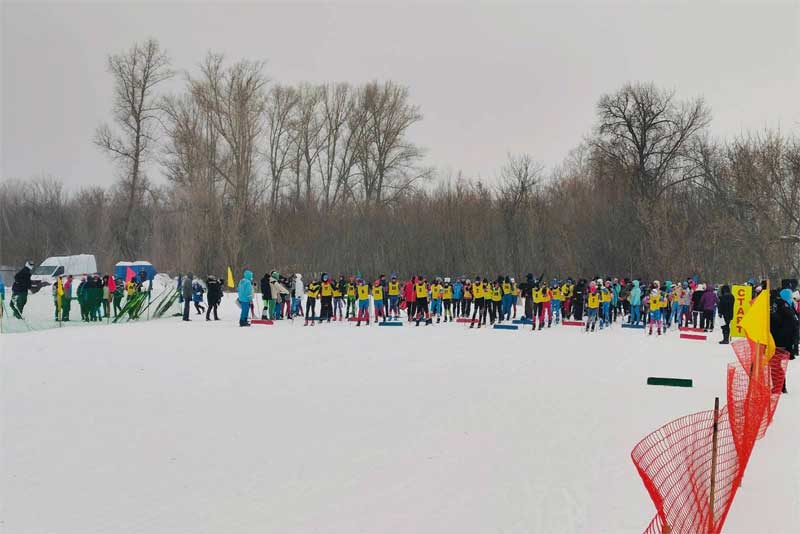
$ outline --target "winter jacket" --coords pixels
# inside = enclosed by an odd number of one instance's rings
[[[701,310],[708,311],[713,311],[717,306],[719,300],[716,294],[713,290],[710,289],[705,291],[700,300],[699,305]]]
[[[783,299],[779,298],[775,302],[771,308],[770,325],[770,330],[775,342],[776,347],[782,348],[793,354],[797,355],[798,337],[798,318],[793,308],[786,303]]]
[[[453,299],[458,300],[462,298],[463,294],[463,285],[460,281],[456,281],[452,286],[453,290],[453,294],[452,292]]]
[[[294,284],[294,294],[295,298],[301,298],[305,295],[304,289],[304,285],[302,279],[302,275],[298,273],[295,275]]]
[[[208,303],[211,305],[217,304],[221,301],[222,295],[222,281],[215,278],[213,279],[207,279],[207,285],[208,289],[207,296]]]
[[[706,291],[697,289],[693,292],[691,297],[692,307],[693,310],[701,310],[702,308],[701,302],[702,298]]]
[[[25,266],[15,274],[14,281],[12,287],[12,293],[16,294],[27,293],[31,288],[31,275],[32,273],[30,267]]]
[[[199,280],[194,280],[192,286],[193,295],[192,296],[194,302],[199,303],[203,302],[203,294],[206,292]]]
[[[727,286],[723,286],[721,293],[722,293],[719,298],[718,309],[719,314],[725,319],[726,323],[730,323],[733,317],[734,303],[734,298],[729,287],[726,291]]]
[[[641,306],[641,289],[639,286],[639,281],[634,279],[633,284],[633,288],[630,294],[630,302],[632,306]]]
[[[404,285],[403,292],[404,300],[407,302],[416,302],[416,294],[414,288],[414,282],[410,280]]]
[[[254,290],[252,281],[253,277],[253,273],[248,270],[244,270],[244,277],[240,281],[238,285],[238,299],[240,303],[250,303],[252,300]]]
[[[270,292],[272,300],[280,300],[282,294],[287,294],[289,293],[285,286],[273,277],[270,281]]]
[[[0,297],[4,302],[6,298],[6,289],[4,283],[2,279],[2,276],[0,276]]]
[[[190,300],[193,295],[192,287],[193,279],[192,275],[188,275],[183,278],[182,285],[182,295],[184,299]]]
[[[270,285],[270,279],[269,275],[265,274],[260,281],[260,289],[264,299],[269,300],[271,292]]]

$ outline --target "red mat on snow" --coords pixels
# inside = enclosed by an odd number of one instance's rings
[[[701,340],[705,341],[708,337],[704,335],[692,334],[681,333],[680,336],[681,339],[700,340]]]

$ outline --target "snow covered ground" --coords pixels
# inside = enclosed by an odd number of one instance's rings
[[[1,414],[0,532],[13,533],[640,533],[655,510],[629,458],[632,447],[647,433],[676,417],[712,408],[715,395],[724,399],[726,363],[735,360],[731,349],[715,344],[679,340],[676,332],[657,338],[618,328],[590,335],[566,326],[534,333],[527,331],[470,330],[461,324],[390,328],[343,323],[304,328],[300,322],[238,328],[236,307],[226,298],[220,322],[164,320],[133,324],[60,329],[0,336]],[[791,533],[800,522],[800,378],[791,361],[788,387],[769,432],[757,445],[726,525],[726,533]],[[646,386],[647,375],[694,378],[693,389]]]

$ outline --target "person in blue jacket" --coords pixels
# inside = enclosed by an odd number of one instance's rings
[[[465,278],[461,277],[454,282],[452,288],[452,300],[453,312],[454,316],[461,317],[462,311],[463,290],[464,284],[464,279]]]
[[[253,273],[249,270],[244,270],[244,276],[240,281],[238,285],[238,299],[241,307],[240,322],[240,327],[249,327],[248,316],[253,295]]]
[[[3,307],[5,302],[6,296],[6,291],[4,283],[2,277],[2,275],[0,275],[0,317],[2,317],[3,313]]]
[[[633,289],[631,290],[630,297],[631,313],[629,323],[636,325],[641,321],[641,316],[642,294],[639,280],[633,280]]]

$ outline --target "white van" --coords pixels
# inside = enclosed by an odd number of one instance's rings
[[[46,259],[39,265],[34,270],[31,277],[32,288],[35,292],[42,287],[50,285],[55,283],[58,276],[65,276],[69,275],[78,276],[97,272],[97,268],[95,256],[90,254],[81,254],[79,255],[51,257]]]

